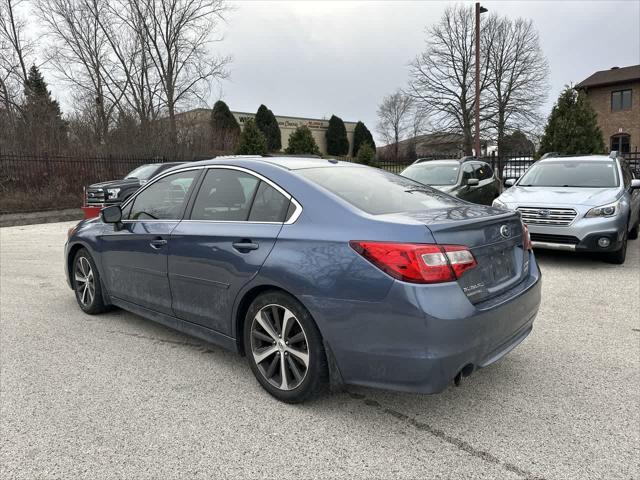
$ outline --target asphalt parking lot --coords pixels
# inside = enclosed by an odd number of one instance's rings
[[[72,223],[0,228],[0,478],[282,478],[413,478],[586,479],[640,478],[640,240],[630,242],[626,265],[612,266],[592,257],[540,252],[539,260],[543,274],[543,303],[531,336],[507,357],[440,395],[422,396],[348,387],[346,391],[295,407],[277,402],[259,387],[243,358],[119,310],[95,317],[82,314],[64,281],[62,251],[67,229]]]

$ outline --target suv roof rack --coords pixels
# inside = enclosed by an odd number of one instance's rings
[[[618,151],[613,150],[613,151],[610,152],[609,157],[609,158],[614,159],[618,159],[616,158],[620,157],[620,156]]]

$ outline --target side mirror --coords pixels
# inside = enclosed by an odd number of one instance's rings
[[[632,188],[630,189],[640,189],[640,179],[632,179],[630,187]]]
[[[515,184],[516,180],[512,178],[505,180],[504,185],[507,187],[511,187]]]
[[[467,186],[475,186],[479,185],[479,180],[476,178],[471,178],[467,180]]]
[[[121,222],[122,218],[122,211],[120,205],[114,205],[103,208],[100,212],[100,215],[103,222],[106,223],[116,224]]]

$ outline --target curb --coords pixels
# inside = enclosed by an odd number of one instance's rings
[[[71,209],[55,210],[35,212],[9,213],[4,213],[0,214],[0,227],[18,226],[25,225],[50,223],[77,220],[78,221],[83,220],[83,213],[81,209],[77,208]]]

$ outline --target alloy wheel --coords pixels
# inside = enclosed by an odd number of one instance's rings
[[[89,260],[83,256],[77,258],[74,274],[75,286],[79,301],[85,307],[91,306],[95,297],[95,278]]]
[[[272,385],[281,390],[293,390],[301,384],[307,375],[309,364],[309,356],[307,336],[300,322],[290,310],[280,305],[272,304],[261,308],[253,319],[250,334],[251,348],[254,361],[262,376]]]

